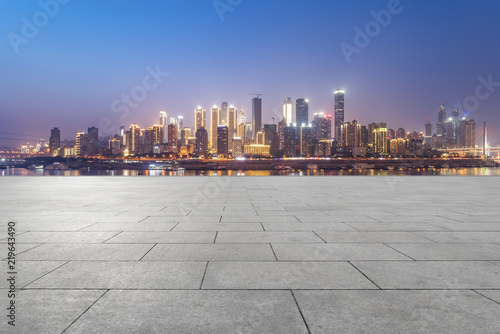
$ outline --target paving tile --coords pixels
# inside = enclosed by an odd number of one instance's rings
[[[349,222],[348,225],[358,230],[363,231],[445,231],[445,229],[440,227],[425,223],[381,223],[377,222],[373,223],[363,223]]]
[[[221,261],[275,261],[276,259],[269,244],[157,244],[143,259],[143,261],[212,261],[216,260]]]
[[[60,222],[56,222],[36,223],[26,222],[28,223],[20,223],[16,224],[16,231],[20,232],[31,231],[77,231],[94,224],[89,222],[85,223]]]
[[[404,244],[390,244],[389,246],[416,260],[500,260],[500,244],[459,244],[455,243],[449,244],[438,243],[428,244],[413,244],[408,243]]]
[[[81,230],[84,231],[107,231],[114,232],[135,231],[139,232],[152,231],[160,231],[167,232],[173,229],[178,223],[148,223],[142,222],[140,223],[99,223],[93,224]]]
[[[262,223],[180,223],[173,230],[174,232],[187,231],[185,232],[217,231],[263,231]]]
[[[480,222],[470,223],[461,223],[434,223],[435,226],[451,231],[496,231],[496,232],[500,231],[500,223],[489,223],[491,222],[484,223]]]
[[[82,291],[60,290],[22,290],[17,292],[16,301],[17,305],[16,324],[15,328],[11,326],[7,325],[7,319],[4,315],[0,326],[0,332],[5,333],[62,333],[77,318],[98,299],[103,295],[105,291]],[[7,305],[8,299],[2,295],[0,299],[3,305]]]
[[[490,333],[497,332],[500,327],[500,321],[498,317],[498,305],[470,291],[379,291],[367,290],[365,291],[294,291],[299,306],[312,333],[378,333],[382,334],[417,333]]]
[[[40,279],[26,288],[77,289],[199,289],[202,281],[206,266],[205,262],[151,262],[127,261],[79,262],[70,262]]]
[[[202,289],[377,289],[377,287],[373,284],[351,265],[345,262],[210,262],[203,283]]]
[[[500,267],[488,262],[482,261],[398,261],[394,262],[370,261],[354,261],[353,264],[371,280],[383,289],[496,289],[500,288]]]
[[[269,223],[271,222],[262,223],[266,231],[356,231],[355,229],[343,223],[302,223],[298,222],[282,223]]]
[[[263,232],[219,232],[217,236],[216,243],[237,243],[241,244],[248,243],[325,243],[317,235],[312,232]]]
[[[205,334],[236,333],[265,333],[304,334],[308,332],[293,297],[289,291],[167,291],[126,291],[115,290],[107,293],[87,312],[70,327],[67,333],[164,333],[168,328],[168,332],[182,334],[201,333]],[[130,312],[125,310],[135,310]]]
[[[476,290],[476,292],[500,304],[500,290]]]
[[[74,260],[87,261],[110,260],[139,260],[150,250],[153,244],[67,244],[43,244],[18,255],[18,260],[35,260],[39,261],[60,260]]]
[[[27,232],[20,235],[16,237],[16,242],[21,243],[33,243],[37,242],[42,243],[101,243],[117,234],[114,232],[47,232],[40,232]]]
[[[136,244],[169,243],[214,243],[216,234],[216,232],[164,232],[155,231],[151,232],[123,232],[106,241],[106,244],[114,244],[127,243]]]
[[[318,261],[322,260],[339,261],[362,260],[407,260],[411,261],[411,259],[384,245],[380,244],[291,244],[281,244],[275,243],[271,245],[279,261]]]
[[[16,279],[16,288],[21,288],[66,263],[66,261],[15,261],[15,272],[17,272]],[[0,289],[4,289],[9,288],[10,284],[7,280],[7,271],[8,265],[7,261],[1,261],[2,269],[5,269],[4,276],[0,281]]]
[[[142,224],[145,223],[162,223],[166,224],[177,223],[181,222],[186,218],[183,216],[151,216],[153,215],[149,216],[145,219],[139,222]]]
[[[498,232],[415,232],[415,234],[423,237],[430,240],[440,243],[500,243],[500,231]]]
[[[406,243],[410,242],[415,243],[428,243],[433,242],[409,232],[374,232],[356,231],[352,232],[332,231],[317,231],[316,233],[324,240],[329,243]]]

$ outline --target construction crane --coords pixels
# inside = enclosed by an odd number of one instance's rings
[[[252,95],[257,96],[258,99],[260,95],[261,96],[263,95],[260,93],[255,93],[253,94],[246,94],[248,95]]]

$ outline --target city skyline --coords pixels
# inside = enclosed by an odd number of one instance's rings
[[[0,3],[0,10],[6,14],[0,25],[1,41],[0,64],[4,67],[0,98],[1,103],[0,146],[14,146],[27,141],[23,134],[47,137],[47,130],[57,125],[65,135],[79,132],[91,125],[103,129],[102,119],[108,119],[117,127],[121,124],[156,124],[158,111],[165,110],[170,115],[184,115],[186,124],[195,125],[193,109],[202,105],[209,116],[212,105],[226,101],[246,111],[248,121],[252,116],[252,95],[262,94],[262,124],[269,124],[283,114],[283,98],[288,97],[310,99],[309,113],[321,112],[334,115],[333,91],[342,87],[347,95],[345,122],[355,120],[365,124],[384,121],[399,127],[424,131],[424,124],[429,114],[434,125],[437,120],[437,111],[442,103],[450,111],[459,99],[476,108],[464,107],[463,114],[472,108],[471,117],[479,124],[487,120],[490,141],[499,143],[500,103],[498,63],[499,47],[494,43],[496,18],[500,12],[500,5],[494,1],[475,2],[461,1],[452,5],[427,1],[401,1],[386,25],[379,23],[379,33],[370,33],[364,46],[359,38],[381,12],[388,10],[390,1],[361,1],[354,4],[326,1],[307,2],[295,0],[286,4],[261,1],[243,2],[220,15],[211,2],[200,1],[194,6],[176,1],[143,5],[125,0],[119,8],[110,3],[101,4],[74,2],[58,5],[57,12],[24,43],[13,43],[12,36],[23,36],[25,20],[33,23],[33,16],[45,10],[37,3]],[[358,51],[346,52],[345,45],[354,46]],[[298,25],[287,24],[300,18],[304,24]],[[203,30],[190,22],[204,22]],[[88,15],[92,15],[94,24],[88,25]],[[293,52],[285,52],[297,42]],[[219,52],[222,48],[232,52]]]

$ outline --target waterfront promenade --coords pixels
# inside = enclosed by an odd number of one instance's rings
[[[3,259],[1,271],[0,333],[358,333],[500,333],[500,177],[389,176],[385,177],[344,176],[322,177],[83,177],[0,177],[0,253]],[[15,330],[7,324],[8,291],[7,228],[9,222],[14,222],[16,231]]]

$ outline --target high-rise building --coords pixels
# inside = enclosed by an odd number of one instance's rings
[[[76,136],[76,143],[75,147],[77,156],[82,156],[87,154],[88,144],[88,135],[84,132],[78,132]]]
[[[178,136],[177,125],[175,124],[169,124],[168,127],[168,145],[172,147],[177,147],[177,140]]]
[[[88,146],[88,150],[87,154],[92,155],[94,155],[98,153],[99,142],[98,135],[98,128],[97,128],[93,126],[88,128],[88,137],[89,141]]]
[[[122,137],[123,137],[126,130],[125,131],[125,127],[122,123],[122,125],[120,125],[119,130],[120,130],[120,134],[118,134]]]
[[[50,155],[53,156],[59,155],[59,151],[61,147],[60,131],[57,127],[53,127],[55,128],[51,129],[51,133],[49,141],[49,145]]]
[[[284,130],[287,125],[286,121],[284,118],[279,122],[278,123],[277,129],[278,145],[278,150],[284,150]]]
[[[390,140],[390,152],[391,154],[402,155],[406,154],[407,142],[407,140],[402,138],[397,138],[399,139],[394,139]]]
[[[387,143],[387,128],[375,128],[372,133],[373,139],[373,145],[374,153],[383,154],[389,153],[388,152]]]
[[[135,123],[130,126],[130,133],[129,140],[130,142],[128,146],[129,146],[129,154],[139,154],[140,152],[141,128]]]
[[[240,123],[238,126],[237,137],[240,137],[243,145],[246,143],[247,132],[246,131],[246,125],[244,123]]]
[[[234,137],[232,143],[232,153],[233,157],[241,157],[243,153],[243,148],[242,139],[239,137]]]
[[[153,125],[152,130],[153,130],[152,139],[152,144],[155,146],[160,146],[162,143],[163,145],[163,136],[164,138],[163,131],[163,127],[160,125]]]
[[[296,140],[296,127],[292,125],[289,125],[284,128],[284,154],[287,156],[295,156],[296,154],[297,148],[296,150],[297,145]]]
[[[300,98],[296,100],[296,121],[297,127],[307,126],[309,125],[308,114],[309,100],[301,98]]]
[[[396,131],[395,136],[395,138],[398,139],[400,138],[405,139],[406,133],[406,132],[404,128],[400,128]]]
[[[300,155],[303,156],[308,156],[311,154],[312,140],[311,134],[312,128],[309,126],[301,126],[300,129]]]
[[[195,133],[200,127],[206,128],[206,110],[199,106],[199,107],[195,109]]]
[[[208,134],[207,130],[203,127],[199,127],[197,131],[196,132],[196,147],[195,149],[196,153],[203,155],[207,153],[208,153]]]
[[[219,117],[219,125],[223,124],[224,125],[229,125],[228,116],[228,103],[226,102],[222,102]]]
[[[252,138],[255,138],[256,133],[260,131],[262,127],[262,98],[256,97],[252,99]]]
[[[178,139],[180,139],[181,132],[182,131],[180,130],[184,128],[183,121],[183,116],[178,116],[177,119],[177,127]]]
[[[331,123],[332,119],[331,115],[327,115],[321,112],[322,113],[315,113],[313,119],[311,123],[312,129],[312,138],[316,140],[331,139]]]
[[[238,125],[241,124],[245,124],[246,122],[246,113],[242,108],[241,110],[238,117]]]
[[[334,122],[334,137],[336,141],[338,141],[340,137],[340,131],[341,131],[340,127],[344,122],[344,101],[345,91],[343,90],[339,89],[335,91],[335,101]]]
[[[270,147],[270,155],[275,156],[277,155],[278,145],[277,127],[276,124],[264,124],[263,128],[264,136],[264,145],[269,145]]]
[[[232,150],[232,143],[233,137],[237,137],[237,109],[233,106],[231,105],[228,110],[228,117],[227,115],[228,124],[227,122],[228,128],[228,145],[231,152]]]
[[[444,122],[446,121],[446,113],[445,109],[443,105],[441,105],[440,110],[438,114],[438,118],[436,132],[438,137],[444,136],[446,132],[445,126]]]
[[[355,148],[364,147],[362,144],[362,127],[355,119],[351,122],[346,122],[341,125],[340,138],[340,146],[343,148],[344,152],[350,153],[354,152]]]
[[[461,146],[464,147],[470,148],[474,148],[476,143],[475,132],[475,126],[476,128],[475,121],[472,119],[465,119],[461,124],[461,132],[460,136],[461,140]]]
[[[227,125],[219,125],[217,129],[217,154],[227,156],[229,151],[228,150],[228,129]]]
[[[220,108],[214,105],[211,110],[211,130],[210,128],[211,134],[210,143],[212,150],[217,151],[217,130],[220,123],[219,122]]]
[[[287,97],[284,99],[283,108],[283,118],[285,121],[285,125],[288,125],[293,123],[293,108],[292,101],[291,97]]]
[[[168,141],[168,122],[167,113],[164,111],[160,111],[159,121],[159,125],[162,127],[163,133],[162,143],[167,143]]]

